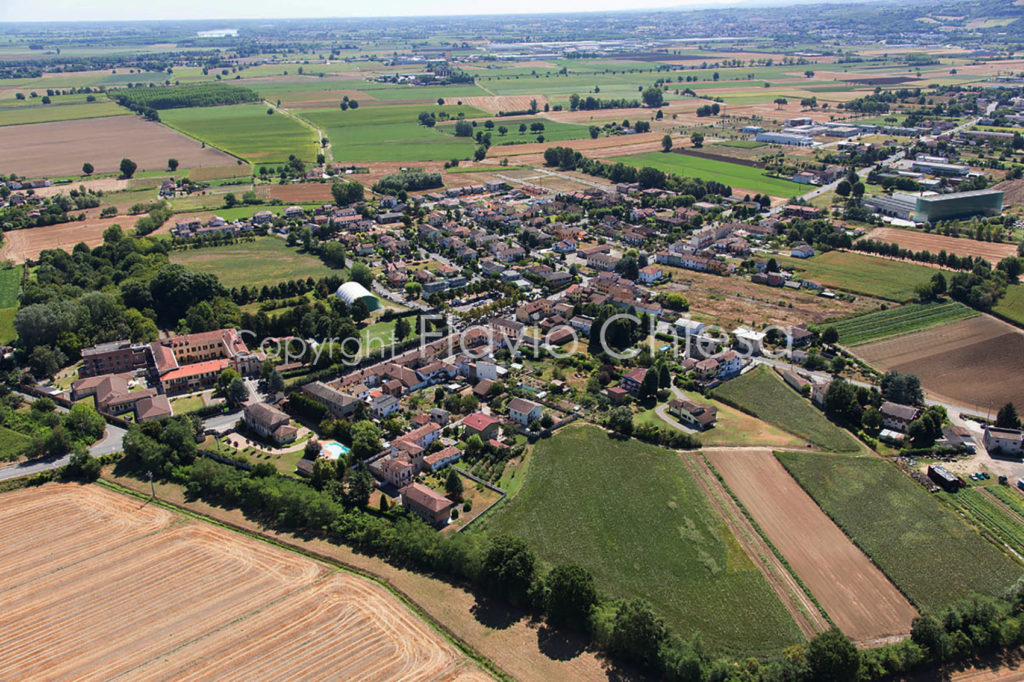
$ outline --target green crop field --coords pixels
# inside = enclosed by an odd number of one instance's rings
[[[292,279],[312,277],[316,279],[332,274],[343,273],[327,266],[315,256],[309,255],[287,246],[284,240],[274,237],[263,237],[254,241],[231,245],[172,252],[170,258],[173,263],[181,263],[196,271],[214,273],[226,287],[262,286]]]
[[[0,461],[16,459],[25,449],[29,444],[29,437],[5,427],[0,426]]]
[[[280,112],[268,115],[266,106],[261,104],[242,104],[226,106],[172,109],[161,112],[161,120],[170,127],[251,162],[268,163],[285,162],[292,153],[307,161],[315,159],[318,146],[315,132],[294,119]]]
[[[506,532],[524,538],[546,564],[577,563],[593,571],[599,587],[610,595],[647,598],[683,637],[702,632],[704,645],[717,651],[754,655],[775,650],[801,641],[800,632],[760,573],[709,504],[677,453],[636,441],[615,441],[596,426],[572,426],[535,445],[526,479],[520,492],[483,521],[483,532]]]
[[[840,452],[855,452],[861,449],[859,442],[849,433],[832,423],[806,399],[796,393],[773,371],[765,367],[759,367],[744,375],[726,382],[713,390],[714,396],[784,430],[823,448]]]
[[[965,488],[955,493],[940,493],[942,498],[973,521],[991,537],[1018,553],[1024,553],[1024,518],[1008,510],[993,496],[988,493],[986,488],[979,486]]]
[[[786,256],[776,257],[781,266],[793,269],[801,278],[815,280],[829,288],[900,302],[908,301],[915,297],[915,287],[926,282],[937,272],[934,268],[848,252],[832,251],[806,259],[791,258]]]
[[[16,334],[13,323],[15,315],[18,309],[18,298],[23,272],[23,266],[15,266],[10,268],[0,269],[0,343],[11,343],[16,338]]]
[[[922,304],[913,303],[874,312],[847,319],[830,325],[838,330],[840,343],[849,346],[853,346],[888,338],[975,316],[978,312],[958,302],[952,301],[943,301]]]
[[[1012,285],[1007,288],[1005,295],[997,302],[992,311],[1019,326],[1024,326],[1024,285]]]
[[[486,128],[483,121],[477,120],[473,133],[475,137],[477,131],[491,134],[492,145],[515,144],[536,142],[538,135],[543,135],[545,142],[554,142],[566,140],[589,138],[589,126],[564,123],[553,121],[539,117],[523,117],[500,117],[486,120],[493,121],[494,127],[490,129]],[[436,125],[438,129],[447,134],[454,135],[455,122],[446,122]],[[544,129],[540,131],[530,131],[530,124],[540,123],[544,125]],[[499,131],[499,127],[507,127],[507,133],[503,136]],[[525,132],[520,132],[519,127],[524,124],[528,127]]]
[[[883,460],[876,457],[785,452],[776,454],[780,461],[817,503],[908,597],[919,609],[936,610],[976,592],[1000,596],[1022,573],[1022,567],[985,539],[961,518],[917,483]]]
[[[716,160],[674,153],[650,152],[639,154],[613,158],[609,161],[616,161],[639,167],[647,166],[684,176],[717,181],[738,188],[757,193],[766,193],[773,196],[788,197],[795,196],[805,193],[804,187],[789,180],[765,176],[761,169]]]
[[[767,143],[761,142],[754,140],[728,140],[712,144],[711,147],[717,147],[715,146],[747,149],[755,149],[767,146]]]
[[[96,102],[77,102],[65,104],[56,104],[32,106],[21,106],[0,108],[0,126],[63,121],[124,115],[131,112],[110,101],[98,101]],[[37,103],[40,100],[29,100]]]
[[[301,116],[323,130],[331,142],[334,158],[339,161],[436,161],[467,158],[472,155],[476,142],[467,138],[456,138],[437,129],[418,124],[418,115],[425,110],[437,115],[443,111],[455,118],[460,111],[467,117],[485,116],[484,112],[469,106],[446,105],[441,107],[434,105],[415,105],[360,107],[356,110],[326,109],[301,111]]]

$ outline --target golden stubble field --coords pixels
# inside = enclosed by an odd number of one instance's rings
[[[123,675],[137,679],[237,679],[484,680],[489,676],[378,584],[288,551],[96,486],[48,485],[0,494],[0,540],[4,549],[4,571],[0,581],[0,651],[0,679],[112,679]]]

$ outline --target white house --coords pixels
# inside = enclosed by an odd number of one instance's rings
[[[510,401],[508,405],[509,417],[512,421],[523,426],[526,426],[535,419],[540,419],[542,415],[543,406],[533,401],[517,397]]]

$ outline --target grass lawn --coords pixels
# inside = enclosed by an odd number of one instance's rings
[[[609,595],[646,598],[684,638],[700,630],[705,646],[717,652],[754,655],[777,650],[802,640],[801,634],[761,574],[714,511],[676,453],[636,441],[612,441],[603,430],[591,425],[572,425],[535,444],[525,484],[519,494],[479,521],[485,532],[506,532],[525,538],[546,564],[577,563],[593,571],[599,587]]]
[[[124,115],[132,113],[108,99],[95,102],[76,102],[65,104],[56,104],[32,106],[22,106],[7,108],[0,108],[0,126],[14,125],[72,120]],[[38,103],[40,100],[31,100]]]
[[[418,115],[425,110],[437,115],[443,111],[455,118],[460,111],[470,118],[487,115],[481,110],[468,106],[446,105],[442,107],[435,105],[408,105],[361,107],[355,110],[325,109],[300,111],[301,116],[323,130],[330,141],[335,159],[341,161],[434,161],[470,158],[477,143],[468,138],[456,138],[436,128],[429,128],[418,123]]]
[[[892,337],[975,316],[978,312],[958,302],[952,301],[942,301],[922,304],[913,303],[861,315],[832,324],[839,333],[839,342],[845,345],[853,346]]]
[[[286,161],[292,153],[306,161],[314,160],[318,149],[318,142],[313,131],[287,115],[277,112],[267,115],[267,106],[262,104],[240,104],[223,106],[171,109],[161,112],[161,120],[167,125],[188,135],[253,163],[278,163]]]
[[[761,169],[710,159],[674,153],[651,152],[640,154],[611,158],[611,162],[621,162],[638,167],[649,166],[660,170],[685,176],[717,181],[732,186],[759,193],[767,193],[774,196],[787,197],[796,196],[806,192],[803,186],[788,180],[766,176]]]
[[[777,454],[778,459],[819,505],[919,608],[934,610],[976,592],[998,596],[1021,575],[1021,566],[986,540],[961,518],[918,484],[881,458],[785,452]]]
[[[522,117],[498,117],[486,120],[493,121],[494,125],[493,129],[486,129],[482,120],[474,121],[478,124],[473,128],[473,136],[478,131],[491,134],[492,145],[531,143],[536,142],[538,135],[543,135],[545,142],[552,142],[575,139],[589,138],[589,126],[558,122],[540,117],[520,116]],[[454,136],[455,122],[445,122],[437,125],[438,129],[447,134]],[[544,124],[544,129],[540,131],[530,131],[530,124],[539,123]],[[507,128],[507,133],[502,136],[497,128],[502,127]],[[525,132],[520,132],[519,127],[524,124],[528,127]]]
[[[740,377],[727,381],[713,391],[714,396],[781,428],[825,449],[843,452],[855,452],[861,450],[861,445],[853,436],[832,423],[807,400],[796,393],[773,371],[763,366],[755,369]]]
[[[11,343],[16,337],[13,321],[18,308],[18,293],[20,289],[23,268],[21,265],[0,270],[0,343]]]
[[[202,397],[197,394],[192,396],[186,396],[175,398],[170,401],[175,415],[180,415],[189,412],[197,410],[205,406],[205,403]]]
[[[993,312],[1019,326],[1024,326],[1024,285],[1012,285],[1007,288],[1006,293],[997,303],[993,308]]]
[[[929,267],[871,256],[839,251],[831,251],[806,259],[801,259],[784,256],[776,256],[776,260],[784,267],[793,269],[800,277],[817,281],[827,287],[898,302],[908,301],[915,297],[915,286],[928,282],[938,270]]]
[[[22,434],[7,428],[0,426],[0,460],[10,460],[18,458],[24,450],[29,444],[29,438]]]
[[[380,349],[390,347],[392,343],[400,343],[395,337],[394,330],[398,319],[393,319],[386,321],[379,321],[369,325],[361,330],[362,350],[360,354],[361,357]],[[411,333],[403,341],[416,337],[416,317],[406,318],[410,325]]]
[[[173,263],[181,263],[197,271],[214,273],[226,287],[254,286],[259,287],[292,279],[312,277],[318,279],[330,274],[339,274],[343,272],[328,267],[317,257],[300,252],[297,248],[288,247],[284,241],[276,237],[262,237],[254,241],[232,245],[171,252],[170,258]]]
[[[682,391],[687,398],[696,402],[712,404],[718,409],[716,425],[712,428],[699,434],[702,444],[708,446],[750,446],[789,447],[797,448],[806,446],[806,441],[796,436],[724,403],[704,396],[696,392]]]

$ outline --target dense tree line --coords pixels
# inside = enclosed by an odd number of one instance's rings
[[[423,171],[419,168],[385,176],[373,185],[372,190],[379,194],[396,194],[401,191],[415,191],[443,187],[443,181],[440,173]]]
[[[261,101],[259,94],[248,88],[219,83],[199,84],[125,89],[111,92],[107,94],[119,104],[140,113],[150,109],[159,110],[192,107],[204,107]]]
[[[598,98],[590,95],[583,97],[575,93],[570,95],[569,104],[571,111],[582,110],[595,110],[629,108],[639,108],[641,104],[640,100],[632,99],[618,98],[608,99]]]

